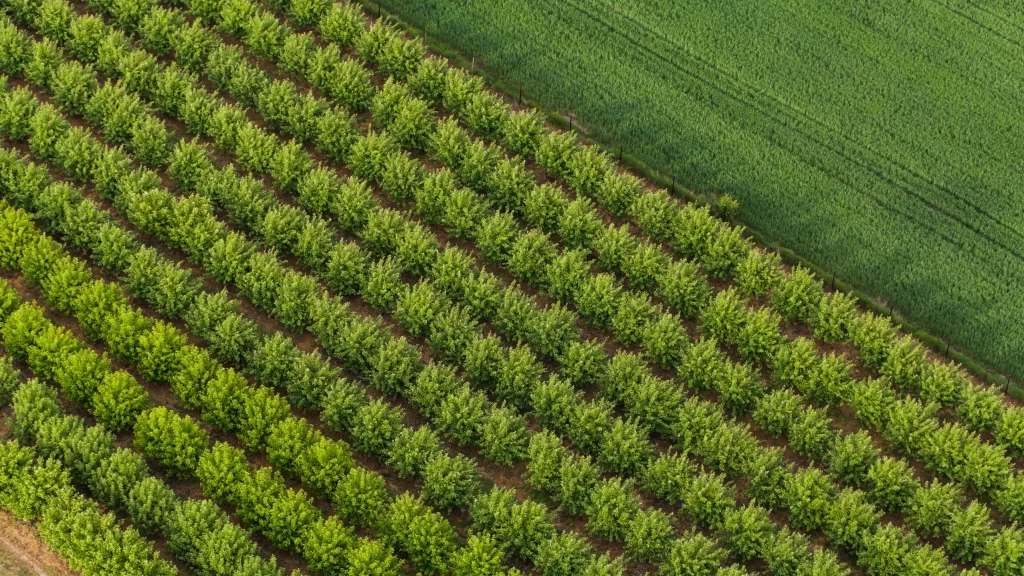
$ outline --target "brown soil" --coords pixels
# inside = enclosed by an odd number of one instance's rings
[[[33,525],[27,522],[18,520],[5,511],[0,510],[0,573],[9,576],[72,576],[77,573],[69,568],[65,560],[49,549]]]

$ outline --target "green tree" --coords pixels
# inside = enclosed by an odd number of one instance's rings
[[[141,451],[158,462],[167,469],[168,474],[173,477],[189,478],[194,477],[200,456],[207,448],[209,440],[207,435],[189,416],[179,416],[165,407],[160,406],[146,411],[140,414],[135,424],[135,446]]]
[[[148,394],[142,386],[129,374],[122,371],[107,373],[97,388],[92,400],[92,411],[97,420],[111,430],[117,432],[127,429],[135,425],[137,419],[150,402]]]

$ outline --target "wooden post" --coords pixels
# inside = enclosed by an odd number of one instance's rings
[[[474,56],[471,60],[471,73],[472,75],[475,71],[475,58]]]
[[[835,288],[835,278],[836,276],[834,272],[833,274],[831,284],[831,289],[834,290]]]
[[[944,354],[945,357],[948,358],[950,345],[948,341],[947,340],[947,345]]]
[[[522,104],[522,84],[520,84],[519,91],[518,103]]]
[[[777,255],[780,255],[781,253],[781,239],[777,238]]]
[[[621,144],[620,143],[619,159],[619,163],[621,163],[623,158],[623,148]]]

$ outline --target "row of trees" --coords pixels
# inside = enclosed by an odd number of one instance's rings
[[[432,467],[437,469],[437,475],[442,478],[445,474],[449,476],[450,481],[452,472],[446,470],[453,466],[444,466],[442,461],[438,461],[436,462],[432,462],[433,466]],[[369,434],[377,434],[378,432],[376,426],[368,425],[367,428]],[[140,271],[146,267],[141,265],[137,267]],[[444,480],[443,478],[438,483],[439,485],[443,484]],[[455,468],[459,468],[458,464]],[[465,468],[464,464],[461,468]]]
[[[18,387],[13,396],[13,430],[20,444],[34,446],[34,451],[11,442],[0,447],[0,461],[5,472],[0,497],[0,504],[20,517],[38,521],[40,532],[49,545],[68,559],[71,567],[86,574],[129,573],[163,575],[176,574],[174,566],[160,559],[144,536],[167,538],[171,553],[204,573],[284,576],[273,559],[265,560],[259,554],[248,533],[229,521],[227,515],[207,501],[181,501],[168,486],[151,474],[141,455],[126,448],[116,448],[114,435],[101,424],[88,427],[80,417],[67,415],[58,403],[56,391],[32,379]],[[133,527],[124,529],[112,513],[101,514],[98,504],[75,492],[71,484],[87,487],[101,505],[126,513]],[[207,506],[203,522],[188,512],[191,506]]]
[[[709,232],[724,230],[688,206],[682,208],[682,217],[664,192],[648,193],[637,182],[616,174],[612,161],[593,148],[576,144],[572,135],[546,132],[536,113],[513,112],[496,97],[484,91],[481,80],[449,67],[443,60],[427,57],[418,39],[405,39],[395,30],[379,23],[371,26],[346,6],[344,33],[332,36],[330,10],[306,11],[280,7],[298,26],[319,26],[320,35],[341,47],[356,43],[363,60],[380,65],[381,72],[393,80],[408,81],[408,92],[459,117],[474,133],[484,138],[501,140],[506,149],[517,155],[535,155],[539,163],[569,184],[580,196],[595,198],[613,214],[632,217],[640,228],[659,241],[667,242],[682,253],[707,257],[718,251],[705,239]],[[760,296],[773,293],[773,305],[788,320],[811,321],[817,336],[828,341],[848,338],[855,343],[866,362],[880,368],[891,352],[896,357],[886,371],[901,387],[918,388],[940,378],[950,368],[937,364],[929,371],[919,345],[909,338],[897,339],[897,334],[888,323],[870,314],[856,315],[852,300],[841,295],[823,301],[821,284],[799,267],[790,274],[781,273],[777,258],[740,246],[739,259],[734,263],[736,283],[748,294]],[[528,191],[547,188],[527,185],[527,178],[504,178],[502,182],[515,184],[502,188],[502,192],[513,191],[512,197],[498,193],[498,204],[510,209],[523,210]],[[551,190],[530,193],[541,201],[533,206],[567,206],[564,196],[553,197]],[[452,133],[452,123],[439,125],[440,141],[465,143],[469,140]],[[393,54],[405,54],[409,60],[401,66],[381,64]],[[557,221],[557,215],[530,217],[531,209],[525,209],[526,219],[540,223]],[[1006,432],[999,439],[1009,450],[1021,450]],[[450,144],[442,155],[446,162],[452,158]],[[954,395],[950,402],[959,404],[961,399]]]
[[[858,323],[866,322],[865,317],[856,316],[852,300],[841,294],[830,295],[824,298],[816,297],[821,288],[805,271],[799,271],[791,277],[781,278],[774,271],[778,264],[762,253],[750,252],[741,267],[741,287],[753,295],[767,294],[777,285],[776,303],[791,318],[807,317],[810,310],[817,309],[813,321],[817,335],[827,341],[848,337]],[[761,361],[771,360],[780,345],[785,343],[778,334],[779,317],[765,310],[754,314],[736,315],[730,325],[727,305],[724,316],[712,305],[710,317],[706,323],[712,333],[718,333],[726,340],[738,344],[744,356]],[[829,404],[841,399],[848,384],[847,367],[842,359],[833,356],[822,359],[809,374],[795,375],[809,385],[813,384],[815,395]],[[923,380],[923,393],[926,398],[954,404],[967,384],[955,371],[937,364]],[[467,157],[477,157],[465,152],[471,145],[464,134],[460,135],[457,127],[448,124],[443,126],[430,138],[442,144],[432,144],[433,152],[459,166],[463,154]],[[416,101],[397,85],[390,84],[375,98],[374,111],[385,120],[403,116],[397,109],[404,102]],[[740,377],[737,392],[739,405],[744,408],[756,399],[757,393],[749,378]],[[1016,435],[1007,428],[1015,422],[1013,418],[998,420],[1003,427],[998,437],[1011,446]],[[646,207],[661,215],[668,209],[668,200],[649,200]],[[900,370],[896,362],[890,360],[883,368],[883,373],[898,375]],[[862,336],[866,347],[884,347],[883,340],[868,341]],[[538,244],[528,244],[531,250],[524,251],[532,256],[546,251],[536,249]],[[559,206],[543,199],[543,192],[537,192],[542,196],[537,206]],[[541,222],[557,220],[539,215],[531,219]],[[534,263],[525,264],[525,272],[537,268]],[[671,333],[671,322],[658,324]],[[722,324],[717,331],[712,328],[716,319]],[[438,190],[437,186],[425,185],[423,189]],[[607,318],[606,313],[593,315],[598,319]],[[815,425],[809,431],[821,431],[821,425]],[[465,181],[471,178],[460,170],[460,175]],[[457,203],[457,198],[449,196],[450,203]],[[472,168],[465,172],[471,174],[479,171]],[[808,349],[807,345],[797,344],[797,348]],[[656,222],[662,218],[647,218]],[[423,202],[417,202],[422,211]],[[429,204],[438,205],[436,199]]]
[[[12,440],[0,444],[0,506],[20,519],[32,521],[37,527],[45,543],[67,561],[70,568],[85,574],[131,573],[149,576],[171,576],[178,573],[174,565],[160,558],[153,548],[152,542],[144,539],[135,528],[123,528],[112,512],[101,512],[100,506],[75,490],[68,471],[58,460],[42,458],[33,448]]]
[[[228,369],[219,368],[208,382],[188,382],[189,390],[201,398],[199,402],[204,419],[222,430],[236,432],[246,448],[266,452],[273,465],[309,485],[318,487],[321,496],[331,498],[359,522],[367,522],[387,534],[426,572],[445,571],[437,562],[447,562],[454,550],[454,532],[448,527],[449,536],[438,528],[449,524],[441,516],[418,503],[420,514],[428,514],[433,522],[425,524],[392,519],[398,513],[387,507],[390,499],[377,475],[354,467],[343,443],[326,439],[306,423],[288,415],[287,404],[263,388],[247,394],[245,381]],[[303,554],[326,574],[339,567],[359,573],[395,574],[398,564],[387,548],[376,542],[356,542],[349,530],[334,520],[323,520],[305,493],[285,489],[281,476],[269,468],[254,472],[250,478],[236,467],[246,459],[240,451],[225,453],[226,445],[209,452],[207,434],[190,418],[161,407],[142,412],[134,426],[136,447],[162,465],[170,476],[199,477],[209,495],[234,504],[245,522],[283,548]],[[70,360],[71,369],[60,364],[75,356],[67,346],[44,354],[53,347],[48,336],[54,329],[38,307],[24,304],[11,313],[4,325],[5,345],[30,359],[30,366],[44,374],[68,373],[80,363]],[[413,462],[427,455],[417,433],[410,441],[396,440],[391,459]],[[436,469],[434,484],[440,492],[452,491],[452,470],[438,453],[426,467]],[[49,410],[36,407],[27,392],[15,404],[27,408],[19,413],[18,421],[25,430]],[[195,352],[185,352],[180,348],[166,352],[185,378],[195,375],[197,367],[175,362],[183,355],[195,357]],[[124,480],[102,476],[97,482],[121,486],[125,498]],[[108,317],[110,328],[125,316],[117,311]],[[338,540],[353,540],[348,548],[336,549]],[[27,249],[19,261],[25,262],[35,259]],[[146,468],[137,455],[131,469]],[[179,382],[178,374],[171,374],[166,379]],[[469,462],[459,457],[464,471]],[[14,210],[7,208],[8,223]],[[123,465],[113,473],[125,473]],[[472,566],[472,556],[463,560]],[[139,338],[138,347],[144,346],[144,339]]]

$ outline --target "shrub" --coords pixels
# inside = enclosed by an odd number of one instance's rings
[[[470,516],[473,530],[492,533],[499,542],[505,543],[509,552],[517,558],[526,559],[536,557],[540,544],[554,534],[555,528],[551,522],[547,508],[542,504],[529,500],[517,504],[513,492],[494,487],[492,491],[475,499],[470,509]]]
[[[356,540],[353,529],[343,525],[336,515],[325,519],[319,519],[310,526],[305,533],[301,547],[301,555],[308,561],[310,570],[317,574],[343,574],[349,567],[349,556],[356,544]]]
[[[984,388],[968,384],[963,390],[962,400],[956,408],[956,418],[971,430],[979,433],[993,429],[1004,409],[1001,400],[1001,391],[994,387]]]
[[[450,523],[439,514],[424,507],[422,503],[406,493],[392,501],[387,520],[389,532],[397,543],[398,548],[407,553],[413,566],[424,574],[433,574],[447,572],[449,559],[455,549],[455,533]]]
[[[205,432],[189,416],[180,416],[164,407],[156,407],[140,414],[135,424],[135,446],[141,451],[161,464],[171,477],[190,478],[195,476],[200,455],[207,449],[209,440]]]
[[[856,414],[857,419],[867,426],[874,428],[882,427],[888,418],[888,408],[896,399],[896,395],[889,380],[885,378],[873,379],[869,378],[860,385],[853,388],[849,402]]]
[[[546,270],[557,254],[555,247],[547,235],[539,231],[534,230],[520,236],[511,247],[507,264],[508,269],[515,277],[536,287],[543,287],[547,286]]]
[[[938,410],[938,406],[932,404],[926,405],[908,396],[905,400],[894,402],[889,409],[887,422],[883,431],[884,437],[902,450],[913,453],[920,449],[925,439],[929,437],[931,433],[937,429],[938,425],[934,417]]]
[[[767,296],[779,285],[782,276],[780,256],[775,253],[756,250],[751,250],[739,264],[736,271],[736,281],[742,293],[748,296],[755,297]]]
[[[204,495],[212,500],[236,505],[238,501],[238,491],[244,483],[248,481],[251,471],[244,452],[223,442],[217,442],[210,450],[206,451],[200,456],[195,474],[199,481]]]
[[[817,549],[811,554],[810,558],[804,561],[799,567],[797,572],[797,576],[847,576],[850,572],[839,560],[834,552],[822,549]]]
[[[831,418],[822,410],[807,407],[792,423],[789,433],[791,445],[796,452],[814,461],[822,461],[830,451],[838,434],[831,427]]]
[[[612,314],[611,325],[617,341],[625,346],[629,346],[640,341],[650,324],[658,314],[657,310],[652,306],[648,295],[629,292],[624,292],[618,300],[618,309]]]
[[[179,371],[178,361],[180,352],[186,343],[186,336],[170,324],[158,321],[147,331],[141,334],[139,338],[138,363],[139,370],[143,377],[154,382],[165,383],[170,381],[171,377]]]
[[[729,511],[725,517],[724,530],[728,535],[728,543],[730,547],[737,556],[745,561],[762,555],[763,550],[768,543],[774,527],[767,510],[753,503],[746,506]]]
[[[391,547],[377,540],[364,537],[358,540],[348,556],[348,569],[346,573],[350,575],[383,576],[398,576],[401,563],[395,555]]]
[[[396,319],[411,334],[415,337],[426,337],[435,319],[446,307],[447,303],[428,281],[422,280],[411,288],[406,290],[397,302],[394,315]]]
[[[603,232],[603,223],[589,198],[579,197],[567,204],[561,213],[555,229],[564,245],[570,249],[592,248],[595,240]],[[624,262],[624,270],[631,278],[636,277],[636,282],[644,282],[647,275],[653,272],[661,272],[661,268],[653,271],[652,266],[656,264],[662,264],[661,260],[654,261],[635,255],[629,259],[629,266]],[[648,256],[651,252],[644,252]]]
[[[9,405],[15,392],[21,386],[20,374],[14,367],[10,358],[4,358],[0,360],[0,407],[5,407]]]
[[[450,565],[453,576],[468,576],[499,575],[503,573],[502,568],[504,561],[504,547],[489,534],[481,534],[471,533],[468,538],[466,544],[455,551],[451,558]]]
[[[701,337],[688,348],[678,369],[680,378],[685,385],[696,390],[708,390],[716,388],[726,367],[724,357],[719,349],[717,340],[713,338],[707,338]]]
[[[790,477],[785,490],[785,500],[791,514],[791,524],[796,528],[802,530],[812,530],[822,526],[832,498],[833,487],[825,475],[817,468],[809,467],[794,473]]]
[[[945,534],[954,512],[958,510],[963,500],[963,495],[959,487],[953,484],[944,484],[934,480],[932,482],[916,489],[907,504],[906,509],[907,520],[917,533],[926,536],[937,537]]]
[[[414,430],[407,428],[401,430],[397,435],[391,445],[388,465],[397,471],[401,478],[421,478],[428,462],[437,457],[443,455],[440,448],[440,442],[433,430],[427,427],[421,427]]]
[[[784,526],[778,532],[772,535],[763,552],[768,571],[772,574],[783,576],[795,576],[799,568],[806,563],[810,556],[809,543],[805,535],[791,532],[788,527]]]
[[[827,508],[823,529],[828,540],[835,545],[854,552],[858,552],[862,549],[861,542],[865,532],[870,533],[874,528],[882,515],[866,498],[864,492],[848,488],[841,491],[835,501]]]
[[[631,523],[640,510],[640,504],[639,500],[633,491],[633,485],[632,481],[623,482],[619,477],[601,481],[594,487],[587,511],[587,531],[597,537],[619,542],[624,542],[630,529]]]
[[[177,497],[173,491],[157,478],[151,476],[144,478],[131,489],[128,496],[127,511],[133,527],[145,535],[166,537],[170,518],[178,502]]]
[[[600,450],[598,461],[603,468],[624,476],[629,477],[636,475],[641,469],[645,467],[652,454],[652,450],[649,440],[649,431],[634,421],[625,421],[616,417],[601,440]]]
[[[66,396],[74,403],[80,405],[91,406],[96,390],[102,382],[104,378],[111,370],[110,364],[105,355],[101,356],[90,349],[84,348],[65,356],[56,368],[53,375],[54,382],[58,384]],[[0,387],[9,395],[16,389],[18,382],[18,374],[8,360],[3,364],[4,382]]]
[[[210,345],[210,352],[226,365],[245,367],[251,356],[252,349],[256,347],[257,337],[257,330],[256,323],[241,314],[231,313],[215,328],[213,333],[207,339]],[[265,282],[271,282],[268,278]]]
[[[401,270],[397,261],[392,258],[387,257],[369,265],[366,275],[365,287],[363,291],[364,297],[368,303],[378,310],[390,310],[402,295],[405,286],[401,279]]]
[[[765,392],[764,384],[759,380],[756,374],[748,365],[731,362],[725,362],[717,387],[722,404],[735,414],[745,414],[750,412]]]
[[[789,390],[782,389],[773,391],[760,399],[752,415],[754,422],[770,434],[777,437],[784,434],[788,434],[791,427],[799,416],[802,409],[801,398]]]
[[[437,421],[437,427],[461,445],[475,444],[480,441],[488,403],[486,396],[481,392],[472,392],[467,384],[454,393],[444,398],[440,406]]]
[[[536,154],[539,143],[544,133],[543,121],[541,115],[533,110],[524,110],[522,111],[515,111],[505,115],[501,130],[502,140],[504,144],[512,153],[521,156]]]
[[[994,437],[1000,445],[1006,448],[1012,454],[1017,457],[1024,456],[1024,409],[1011,406],[1003,410],[1002,415],[996,423],[994,430]]]
[[[751,241],[743,236],[742,228],[722,225],[718,230],[709,240],[706,250],[701,259],[701,263],[711,276],[724,277],[733,274],[737,265],[742,261],[750,247]]]
[[[530,401],[536,415],[544,426],[552,429],[561,431],[567,429],[576,406],[583,401],[582,394],[573,387],[571,383],[553,374],[547,381],[543,381],[535,387]]]
[[[849,374],[851,369],[850,365],[844,356],[830,352],[819,361],[813,372],[814,379],[810,394],[816,399],[828,405],[837,406],[850,395],[849,391],[853,383]]]
[[[149,403],[148,394],[131,375],[122,371],[108,373],[98,387],[92,401],[92,411],[97,420],[109,429],[115,432],[119,432],[133,426],[142,411]]]
[[[984,504],[974,501],[965,508],[954,507],[946,533],[946,550],[956,559],[962,562],[970,562],[978,559],[985,554],[986,546],[990,547],[994,536],[998,539],[992,524],[989,510]]]
[[[793,268],[791,273],[787,275],[782,275],[772,294],[772,303],[787,321],[801,321],[806,322],[816,317],[819,304],[822,298],[823,290],[822,282],[816,279],[810,271],[798,265]]]
[[[887,524],[872,532],[866,533],[863,538],[863,549],[857,559],[857,564],[869,574],[880,576],[897,576],[906,569],[906,559],[916,544],[914,536],[891,524]]]
[[[572,514],[584,514],[592,504],[593,492],[597,484],[600,472],[589,456],[570,456],[561,460],[556,476],[557,484],[554,488],[554,500],[559,503],[562,508]]]
[[[726,516],[735,507],[736,503],[732,493],[734,488],[727,483],[724,476],[711,473],[701,473],[693,478],[689,489],[682,498],[681,511],[696,524],[708,528],[718,530],[723,528]]]
[[[339,514],[357,526],[376,527],[383,521],[390,497],[387,491],[384,479],[378,473],[359,467],[352,467],[340,480],[333,494],[332,503]]]
[[[84,113],[88,100],[96,91],[98,86],[95,72],[91,68],[87,68],[74,61],[62,63],[53,74],[50,85],[50,89],[53,93],[55,102],[70,114],[79,115]]]
[[[501,464],[510,466],[523,459],[527,454],[528,434],[524,419],[505,407],[497,407],[486,413],[480,423],[480,436],[481,454],[485,457]]]
[[[1015,474],[1007,479],[1005,486],[998,490],[994,496],[997,508],[1002,514],[1012,522],[1021,523],[1024,519],[1024,477],[1019,474]]]
[[[196,410],[200,408],[207,384],[215,376],[217,364],[206,350],[191,345],[187,345],[179,350],[177,364],[179,370],[171,378],[170,384],[172,393],[184,410]]]
[[[681,500],[689,490],[692,479],[696,472],[696,466],[687,459],[685,455],[669,451],[650,461],[640,476],[641,481],[645,490],[670,503],[675,504]]]
[[[920,489],[920,485],[913,475],[912,471],[904,460],[897,460],[891,457],[884,457],[875,461],[869,470],[867,476],[869,488],[869,493],[874,501],[884,508],[891,511],[904,509],[915,490]]]
[[[289,477],[294,477],[298,476],[297,460],[323,438],[304,418],[296,418],[290,415],[286,415],[275,421],[273,417],[267,418],[269,422],[265,425],[266,435],[265,451],[271,464],[281,473]]]
[[[871,437],[866,430],[859,430],[852,434],[844,434],[840,435],[825,458],[831,475],[845,483],[854,486],[860,486],[867,480],[868,472],[878,457],[878,451],[874,448]]]
[[[232,432],[238,429],[239,424],[245,404],[245,395],[248,390],[248,385],[244,378],[232,369],[219,368],[214,376],[207,384],[201,405],[203,420],[223,431]]]
[[[530,485],[535,489],[544,493],[550,493],[555,490],[560,480],[558,471],[568,454],[559,437],[547,429],[531,437],[529,449],[527,472]]]
[[[390,447],[403,427],[400,410],[387,406],[382,400],[378,399],[365,405],[358,410],[354,417],[350,431],[356,447],[361,450],[377,455],[387,454]]]
[[[728,344],[735,345],[739,342],[739,335],[747,318],[747,314],[745,309],[746,301],[742,299],[734,288],[727,288],[714,296],[702,312],[701,321],[701,329],[710,335]]]
[[[727,556],[726,551],[719,549],[715,542],[702,534],[691,532],[673,542],[670,548],[667,559],[660,567],[659,574],[663,576],[712,576],[718,572],[718,566]]]
[[[546,576],[570,576],[581,573],[593,554],[588,544],[583,538],[573,532],[560,532],[540,543],[534,563],[540,573]]]
[[[599,267],[609,271],[621,269],[622,264],[638,247],[638,243],[626,224],[619,227],[610,226],[602,230],[595,239],[592,247],[597,254],[597,263]]]
[[[1007,576],[1018,573],[1024,568],[1024,536],[1018,528],[1014,527],[1001,529],[985,548],[984,554],[980,560],[981,564],[990,568],[993,576]]]
[[[441,454],[431,459],[427,464],[423,473],[423,497],[426,502],[441,509],[452,510],[467,506],[477,494],[479,490],[480,479],[475,462],[462,455],[451,457],[445,454]]]
[[[892,382],[903,391],[913,393],[919,392],[925,369],[928,363],[923,348],[911,336],[905,336],[898,339],[892,346],[885,361],[879,369],[880,373],[891,378]]]
[[[576,302],[577,309],[581,316],[592,322],[600,329],[607,330],[612,329],[612,321],[618,311],[622,290],[616,279],[610,274],[602,273],[587,277],[583,282],[576,295]]]
[[[953,364],[947,364],[929,363],[924,372],[921,384],[921,396],[925,401],[937,403],[945,407],[950,407],[959,404],[964,391],[970,384],[957,365]]]
[[[834,292],[821,298],[816,315],[812,320],[814,327],[815,336],[827,342],[842,340],[848,337],[850,329],[856,318],[855,300],[852,296],[841,292]]]

